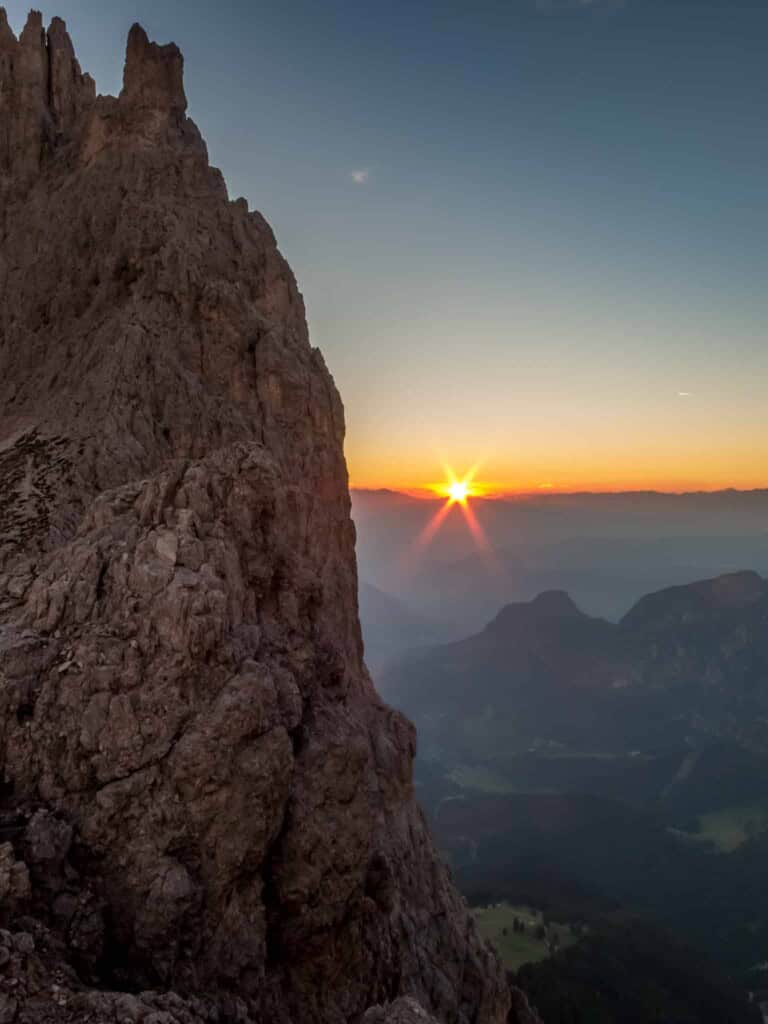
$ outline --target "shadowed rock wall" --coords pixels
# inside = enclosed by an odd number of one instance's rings
[[[138,25],[129,35],[123,90],[118,98],[96,96],[92,80],[81,72],[63,22],[32,13],[19,41],[0,14],[0,747],[4,776],[0,827],[1,961],[7,948],[14,984],[5,995],[24,1020],[177,1020],[354,1021],[369,1007],[408,994],[444,1023],[502,1021],[508,1005],[505,981],[438,859],[412,794],[411,769],[415,740],[412,725],[378,700],[365,669],[357,615],[354,541],[343,452],[344,410],[319,352],[309,345],[302,299],[265,219],[228,195],[186,110],[180,51],[151,43]],[[60,972],[55,991],[45,972]]]

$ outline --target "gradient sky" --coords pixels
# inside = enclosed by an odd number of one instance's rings
[[[145,0],[119,3],[60,0],[43,14],[65,17],[84,68],[95,75],[100,92],[119,90],[125,34],[135,19],[158,41],[175,40],[185,52],[190,109],[231,189],[268,217],[306,298],[313,342],[321,347],[346,402],[351,481],[358,486],[416,487],[441,478],[441,458],[461,472],[483,458],[479,478],[500,489],[653,487],[669,489],[768,486],[768,201],[768,2],[733,0],[409,0],[265,0],[259,3]],[[5,0],[12,26],[21,28],[27,5]]]

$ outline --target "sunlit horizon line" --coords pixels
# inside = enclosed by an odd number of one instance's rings
[[[482,484],[476,484],[468,479],[461,478],[450,482],[433,483],[426,485],[422,493],[432,497],[447,498],[451,498],[453,489],[458,485],[466,487],[466,498],[480,498],[488,496],[491,492],[489,488]]]
[[[727,485],[671,486],[618,486],[614,487],[584,486],[545,487],[541,486],[515,488],[494,486],[489,484],[475,485],[482,489],[481,493],[471,493],[472,500],[489,501],[531,497],[595,495],[631,495],[654,494],[672,496],[733,493],[749,494],[768,491],[768,480],[765,484],[750,486]],[[447,495],[444,484],[409,485],[397,486],[390,484],[358,484],[350,481],[350,490],[360,492],[389,492],[428,501],[444,500]]]

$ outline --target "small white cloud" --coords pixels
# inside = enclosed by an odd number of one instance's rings
[[[596,12],[612,12],[620,10],[626,6],[627,0],[535,0],[535,6],[538,11],[545,13],[555,13],[559,11],[578,9],[590,10]]]
[[[685,391],[680,391],[677,393],[679,397],[692,397],[693,393]]]
[[[356,169],[351,171],[350,176],[353,182],[357,185],[364,185],[369,179],[370,173],[370,169]]]

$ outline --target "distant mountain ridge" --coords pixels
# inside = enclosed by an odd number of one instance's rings
[[[678,491],[658,489],[620,490],[582,490],[544,491],[540,490],[520,491],[501,491],[497,494],[488,496],[484,500],[512,501],[541,500],[555,501],[562,499],[593,497],[623,499],[629,497],[660,497],[674,499],[708,496],[764,496],[768,497],[768,487],[747,489],[731,488],[722,488],[714,490],[690,490]],[[425,496],[396,488],[381,487],[377,488],[356,487],[352,486],[350,490],[351,494],[360,496],[377,495],[392,495],[414,500],[424,500]]]
[[[467,639],[414,654],[379,679],[381,693],[412,716],[420,730],[423,750],[452,751],[452,758],[488,750],[488,735],[478,740],[478,719],[488,718],[492,734],[518,755],[543,741],[569,750],[624,752],[635,749],[652,756],[726,740],[758,753],[768,753],[768,584],[756,572],[744,571],[657,592],[641,599],[618,624],[583,614],[567,594],[557,591],[543,593],[532,601],[506,605],[485,628]]]
[[[462,624],[467,634],[479,630],[508,601],[528,601],[544,590],[565,589],[580,608],[590,614],[617,621],[645,594],[750,567],[768,576],[768,492],[719,492],[701,495],[645,494],[530,495],[523,498],[473,499],[472,509],[488,543],[480,550],[458,506],[451,509],[425,544],[424,533],[444,502],[395,493],[355,491],[352,496],[361,578],[399,599],[427,618]]]
[[[447,641],[456,631],[446,624],[431,620],[408,607],[403,601],[362,580],[358,589],[359,613],[364,638],[366,665],[374,673],[386,667],[400,655],[410,649]]]
[[[693,583],[689,585],[670,588],[648,595],[639,600],[621,621],[624,625],[633,628],[647,628],[705,619],[716,611],[739,610],[749,608],[768,596],[768,582],[754,571],[743,571]]]
[[[756,572],[740,571],[657,591],[641,598],[617,624],[585,614],[564,591],[546,591],[530,601],[505,604],[484,628],[463,640],[411,654],[377,681],[384,697],[410,714],[418,728],[417,782],[439,841],[469,899],[527,903],[529,891],[549,893],[552,883],[583,886],[646,920],[656,920],[742,978],[745,989],[753,987],[747,972],[764,957],[768,932],[768,638],[768,582]],[[559,958],[540,971],[546,985],[557,985]],[[633,976],[649,978],[655,967],[634,968]],[[747,1020],[745,1005],[724,1019]],[[700,1021],[701,1016],[644,1018]]]

